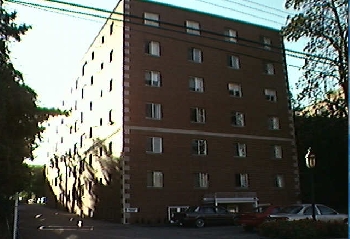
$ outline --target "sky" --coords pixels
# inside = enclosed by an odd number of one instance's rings
[[[16,22],[31,25],[32,29],[23,36],[21,42],[11,44],[11,59],[17,69],[23,73],[25,83],[35,90],[38,95],[38,105],[48,107],[59,107],[65,94],[77,77],[81,67],[80,61],[104,23],[106,19],[88,17],[83,15],[73,14],[67,11],[63,12],[52,11],[48,9],[44,10],[5,1],[4,8],[9,11],[16,11],[18,15]],[[285,24],[286,15],[295,13],[284,9],[284,0],[270,0],[266,1],[252,0],[218,0],[214,1],[206,0],[162,0],[161,2],[236,19],[278,29]],[[69,2],[109,10],[113,9],[119,0],[64,0]],[[86,11],[82,9],[43,0],[28,0],[23,2],[63,8],[78,11]],[[294,67],[288,67],[290,85],[293,91],[296,80],[301,76],[298,69]],[[285,42],[285,48],[302,52],[303,43],[291,43]],[[287,64],[301,66],[303,62],[295,58],[287,57]],[[91,13],[102,15],[102,13],[92,12]]]

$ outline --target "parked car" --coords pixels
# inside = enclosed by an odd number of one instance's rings
[[[243,213],[240,214],[238,218],[238,224],[242,226],[245,231],[251,231],[255,229],[266,220],[266,219],[270,214],[274,214],[278,213],[281,209],[281,206],[273,205],[268,205],[264,206],[259,206],[255,208],[253,212]]]
[[[310,204],[295,204],[282,208],[279,213],[275,214],[271,214],[268,218],[268,220],[287,220],[289,221],[305,219],[312,219],[312,205]],[[315,212],[316,220],[325,221],[340,221],[346,223],[348,223],[348,215],[339,213],[335,210],[331,208],[321,204],[316,204],[315,207]]]
[[[190,206],[187,210],[183,212],[173,213],[171,220],[180,225],[194,225],[199,228],[201,228],[208,224],[212,224],[219,225],[228,224],[233,225],[237,214],[229,212],[228,210],[223,207],[219,206],[214,206],[206,205],[204,206]]]

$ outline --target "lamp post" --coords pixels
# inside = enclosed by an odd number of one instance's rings
[[[306,164],[306,166],[310,169],[311,173],[311,194],[312,212],[312,218],[315,222],[316,221],[315,204],[314,187],[314,168],[316,164],[316,160],[315,153],[314,155],[311,151],[311,146],[310,148],[309,146],[308,151],[305,156]]]

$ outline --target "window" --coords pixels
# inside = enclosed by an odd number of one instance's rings
[[[146,139],[148,140],[147,141],[146,152],[153,153],[158,153],[158,154],[162,153],[162,138],[158,137],[150,137]]]
[[[92,158],[93,160],[92,154],[89,154],[89,163],[88,161],[89,166],[92,166]]]
[[[84,112],[80,112],[80,121],[82,124],[84,120],[83,113]]]
[[[90,81],[90,85],[93,85],[94,81],[94,77],[92,76],[91,75]]]
[[[103,35],[101,38],[101,43],[104,44],[105,40]]]
[[[237,41],[237,31],[236,31],[232,29],[226,29],[224,33],[225,37],[226,42],[227,41],[236,43]]]
[[[146,47],[145,52],[150,55],[155,56],[160,56],[160,44],[159,42],[151,41],[146,43]]]
[[[109,142],[108,147],[109,154],[112,154],[113,152],[113,143],[111,142]]]
[[[279,118],[277,117],[270,117],[268,121],[269,125],[269,129],[272,130],[276,130],[280,129]]]
[[[205,140],[192,140],[192,153],[196,155],[207,155],[207,141]]]
[[[279,145],[274,145],[273,148],[273,158],[280,159],[282,158],[282,147]]]
[[[163,188],[163,173],[159,171],[155,171],[151,172],[147,172],[147,187]]]
[[[275,187],[280,188],[284,187],[284,179],[282,175],[275,175],[274,184],[275,182]]]
[[[84,89],[82,87],[81,92],[81,99],[84,99]]]
[[[192,21],[188,21],[188,19],[185,23],[186,27],[186,32],[190,34],[196,35],[200,35],[200,24],[198,22]]]
[[[145,74],[145,81],[146,85],[150,86],[159,87],[161,86],[161,77],[160,72],[154,71],[146,71]]]
[[[194,178],[194,186],[197,188],[208,188],[209,184],[209,177],[208,173],[195,173]]]
[[[197,108],[191,108],[190,111],[190,118],[191,122],[201,123],[205,123],[205,109],[196,107]]]
[[[152,26],[159,27],[159,14],[152,13],[146,12],[144,14],[144,24],[147,25]]]
[[[110,124],[113,124],[114,123],[112,119],[112,110],[109,110],[108,116],[108,120]]]
[[[111,92],[113,88],[113,79],[111,79],[109,83],[109,91]]]
[[[89,130],[89,138],[92,138],[92,127],[90,127]]]
[[[277,94],[275,90],[269,89],[265,89],[264,92],[266,100],[274,102],[278,101],[277,100]]]
[[[109,56],[109,61],[112,62],[113,58],[113,50],[111,50]]]
[[[104,63],[101,63],[100,65],[100,69],[103,70],[104,68]]]
[[[83,147],[83,143],[84,135],[81,135],[80,138],[80,148]]]
[[[234,155],[237,157],[246,157],[247,153],[246,152],[246,144],[240,143],[236,143],[235,146],[234,151],[235,149]]]
[[[204,82],[203,78],[195,77],[190,77],[189,80],[189,87],[191,91],[200,92],[204,92]]]
[[[330,208],[326,206],[322,205],[317,205],[318,208],[322,216],[323,215],[336,215],[337,213],[337,212]]]
[[[269,50],[271,50],[271,39],[267,37],[263,36],[262,39],[263,44],[264,48],[264,49]]]
[[[93,105],[92,101],[91,100],[89,104],[90,110],[91,112],[93,107],[92,105]]]
[[[160,119],[162,118],[161,105],[161,104],[150,103],[146,103],[146,118],[155,119]]]
[[[190,60],[197,63],[202,63],[203,61],[203,54],[201,50],[196,48],[190,48],[188,54],[189,52],[188,59]]]
[[[85,74],[85,68],[87,64],[87,62],[85,62],[82,68],[82,76],[86,75]],[[76,90],[77,88],[77,80],[76,82]]]
[[[114,34],[113,33],[114,23],[113,21],[110,25],[110,35]]]
[[[236,183],[236,187],[244,188],[248,188],[248,174],[236,174],[235,177]]]
[[[274,75],[275,73],[274,64],[272,63],[265,63],[264,66],[264,73],[270,75]]]
[[[245,125],[244,118],[244,114],[240,112],[236,112],[235,111],[231,112],[231,124],[234,126],[243,127]]]
[[[241,85],[234,83],[229,83],[228,85],[229,95],[235,97],[242,97],[242,92]]]
[[[240,69],[240,61],[238,56],[229,56],[228,59],[228,66],[234,69]]]
[[[95,55],[93,51],[91,54],[91,59],[94,60]]]
[[[103,120],[104,119],[100,118],[99,123],[100,126],[104,125],[103,124]]]

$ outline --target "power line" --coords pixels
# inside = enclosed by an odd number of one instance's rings
[[[279,12],[286,14],[290,14],[289,12],[281,10],[277,8],[271,7],[263,4],[248,0],[244,0],[244,2],[248,2],[256,5],[262,7],[273,10]],[[232,0],[221,0],[224,1],[234,3],[234,1]]]
[[[144,18],[133,15],[116,12],[98,8],[77,4],[68,2],[64,2],[56,0],[45,0],[51,2],[72,6],[85,9],[104,12],[104,13],[115,14],[138,19],[142,19]],[[313,57],[330,61],[334,61],[333,60],[323,57],[301,52],[296,51],[275,46],[270,47],[280,50],[285,50],[286,54],[287,55],[301,59],[304,59],[300,56],[296,56],[293,54],[305,55],[303,56]],[[69,11],[73,13],[89,15],[90,16],[107,19],[109,17],[106,17],[94,14],[84,12],[80,12],[63,9],[55,8],[56,10],[65,11]],[[37,6],[50,8],[54,8],[47,6],[33,3],[29,3],[16,0],[7,0],[8,2],[19,3],[31,4]],[[263,43],[242,38],[238,38],[239,41],[243,41],[260,45],[262,47]],[[163,24],[178,27],[184,29],[182,25],[162,21],[158,21]],[[200,31],[211,34],[217,36],[224,37],[224,35],[215,32],[204,30]],[[161,29],[169,31],[181,33],[186,33],[183,31],[178,31],[162,27]],[[247,47],[254,48],[261,50],[261,48],[243,44],[241,43],[236,43],[236,44]],[[205,36],[200,37],[210,38],[208,39],[223,41],[219,39]],[[131,21],[127,21],[132,24],[138,24]],[[125,21],[120,19],[113,19],[119,21]],[[286,53],[288,52],[294,53],[295,54]],[[137,25],[142,25],[141,23]],[[146,32],[152,34],[154,33]]]
[[[259,19],[275,23],[279,25],[283,25],[282,23],[266,18],[260,17],[256,15],[252,14],[237,10],[237,9],[232,8],[223,6],[215,3],[202,0],[195,0],[197,1],[212,5],[218,7],[225,9],[227,9],[236,12],[253,17]],[[246,5],[238,3],[237,4],[241,5],[246,6]],[[260,10],[261,11],[265,12],[266,11]],[[266,12],[270,14],[272,13]],[[281,16],[279,15],[278,15],[279,17]],[[256,8],[251,8],[254,9]]]

